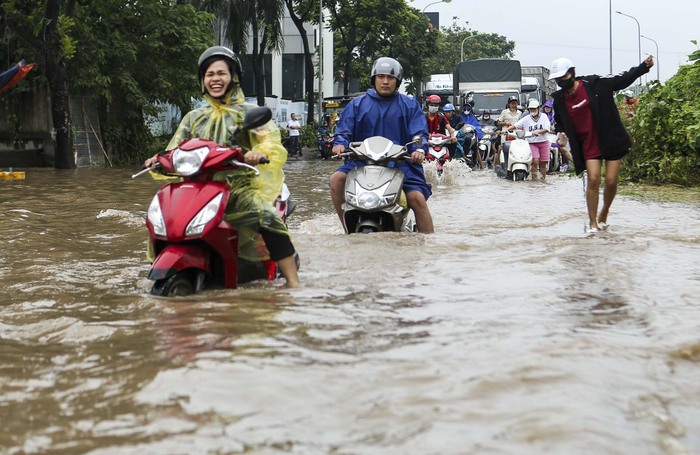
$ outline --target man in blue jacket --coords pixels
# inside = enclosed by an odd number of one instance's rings
[[[605,77],[594,75],[577,77],[574,63],[568,58],[557,58],[552,64],[549,78],[554,80],[561,89],[553,93],[555,127],[561,138],[568,137],[577,175],[587,170],[588,180],[586,191],[586,198],[589,221],[586,231],[592,234],[601,229],[607,229],[607,220],[610,207],[616,194],[621,160],[628,152],[632,144],[629,136],[622,123],[613,95],[615,91],[624,89],[630,85],[638,78],[647,73],[654,63],[650,56],[636,67],[618,75]],[[602,210],[597,214],[601,176],[601,168],[605,166],[604,200]]]
[[[353,99],[344,110],[337,128],[332,151],[336,155],[342,154],[351,142],[358,142],[373,136],[382,136],[397,144],[406,144],[411,142],[415,136],[421,136],[423,145],[409,144],[409,150],[413,149],[409,160],[404,161],[398,165],[404,174],[404,188],[408,205],[414,212],[418,231],[424,233],[434,233],[432,218],[426,201],[431,194],[431,186],[427,183],[422,165],[425,155],[423,148],[427,147],[428,130],[426,117],[418,103],[408,96],[398,93],[403,71],[399,62],[390,57],[381,57],[375,61],[371,71],[372,88],[364,95]],[[344,189],[348,171],[363,163],[348,159],[330,178],[331,194],[334,206],[342,223],[343,217]]]

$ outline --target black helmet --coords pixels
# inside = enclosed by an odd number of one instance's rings
[[[519,102],[519,98],[517,96],[513,95],[512,95],[508,97],[507,104],[508,104],[512,101],[514,101]]]
[[[227,62],[232,77],[232,81],[226,91],[227,94],[234,86],[233,75],[237,75],[238,83],[242,83],[242,73],[240,60],[236,54],[228,48],[223,46],[214,46],[205,50],[200,56],[198,60],[198,79],[201,85],[203,85],[204,75],[207,69],[213,61],[222,59]]]
[[[395,59],[388,57],[380,57],[375,61],[371,70],[371,82],[373,87],[374,85],[376,75],[388,75],[396,77],[398,80],[397,89],[401,85],[403,73],[402,65]]]

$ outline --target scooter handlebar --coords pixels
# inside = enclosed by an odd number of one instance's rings
[[[154,171],[158,169],[161,165],[160,163],[156,162],[153,166],[149,167],[145,166],[142,166],[142,170],[137,173],[132,175],[131,178],[134,179],[151,171]]]

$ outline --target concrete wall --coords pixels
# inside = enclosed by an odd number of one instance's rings
[[[31,89],[16,96],[11,96],[7,93],[0,95],[2,102],[0,102],[0,168],[11,167],[33,167],[52,166],[54,162],[54,144],[51,134],[53,127],[51,117],[49,92],[48,87],[42,84],[34,84]]]
[[[0,168],[11,167],[52,167],[55,162],[55,151],[49,87],[42,84],[34,84],[31,89],[16,96],[1,95],[7,102],[0,102]],[[101,166],[105,164],[105,153],[102,147],[98,115],[94,103],[84,96],[72,95],[70,99],[72,127],[74,138],[75,163],[78,167]]]

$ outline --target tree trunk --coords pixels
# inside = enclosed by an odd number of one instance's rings
[[[71,131],[71,123],[69,94],[66,81],[65,65],[62,55],[60,41],[56,31],[56,26],[61,9],[61,0],[46,0],[46,24],[44,30],[44,40],[45,68],[51,95],[51,111],[55,133],[55,167],[61,169],[72,169],[76,167],[73,151],[73,143]]]
[[[349,57],[345,62],[344,79],[343,83],[344,95],[348,96],[349,91],[350,74],[351,66],[351,61]]]
[[[259,29],[257,20],[253,20],[252,23],[253,41],[252,50],[252,62],[254,77],[254,84],[256,93],[257,103],[260,106],[264,106],[265,102],[265,89],[266,91],[264,75],[264,44],[265,42],[264,35],[262,39],[259,38]]]

